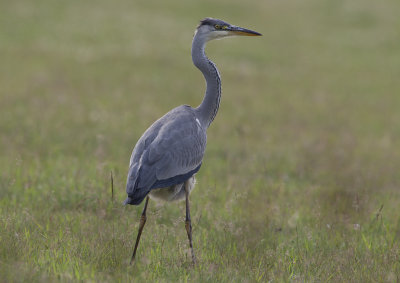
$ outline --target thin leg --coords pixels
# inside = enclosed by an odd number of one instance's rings
[[[185,182],[184,186],[185,186],[186,205],[186,218],[185,225],[189,241],[189,245],[191,250],[192,260],[192,261],[195,266],[196,262],[196,259],[193,248],[192,239],[192,230],[190,214],[189,201],[189,182]]]
[[[138,233],[134,249],[131,259],[130,264],[131,264],[134,262],[136,253],[140,239],[141,235],[143,229],[147,219],[146,214],[146,210],[148,205],[149,197],[147,196],[146,200],[142,213],[140,220],[139,230]]]

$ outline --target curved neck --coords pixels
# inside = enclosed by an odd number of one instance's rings
[[[202,103],[196,108],[201,124],[208,127],[214,119],[217,113],[219,107],[221,95],[221,82],[219,73],[214,63],[206,57],[204,49],[207,39],[196,33],[193,40],[192,47],[192,59],[194,64],[203,74],[207,85],[205,94]]]

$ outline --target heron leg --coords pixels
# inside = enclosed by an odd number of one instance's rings
[[[192,237],[192,228],[190,215],[189,198],[189,183],[187,180],[184,185],[185,186],[186,206],[186,218],[185,225],[189,241],[189,245],[191,250],[192,260],[193,264],[196,264],[196,259],[193,248]]]
[[[148,207],[149,196],[147,196],[145,203],[140,220],[139,229],[133,253],[131,259],[130,264],[132,264],[134,262],[136,253],[140,239],[141,235],[143,229],[147,219],[146,215],[147,205]]]

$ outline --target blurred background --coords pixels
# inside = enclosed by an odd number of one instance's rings
[[[126,1],[22,1],[2,1],[0,8],[0,223],[0,272],[6,280],[94,280],[109,281],[139,278],[148,280],[249,281],[287,280],[346,281],[350,280],[395,281],[400,275],[399,247],[400,151],[400,2],[363,0],[247,1]],[[150,203],[149,217],[139,251],[137,264],[132,271],[127,264],[135,235],[141,207],[122,207],[130,153],[137,140],[148,126],[172,108],[182,104],[198,106],[206,89],[203,77],[190,61],[191,42],[195,28],[203,17],[213,17],[263,33],[261,38],[234,38],[210,42],[205,50],[221,72],[223,90],[220,110],[208,133],[208,145],[203,165],[197,176],[198,184],[191,197],[194,226],[194,244],[200,260],[200,269],[187,268],[186,251],[187,241],[183,223],[184,205]],[[110,173],[114,176],[114,193],[111,197]]]

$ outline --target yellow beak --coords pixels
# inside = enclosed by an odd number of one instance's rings
[[[260,36],[263,35],[259,33],[248,29],[235,26],[231,26],[226,29],[226,30],[233,35],[244,36]]]

